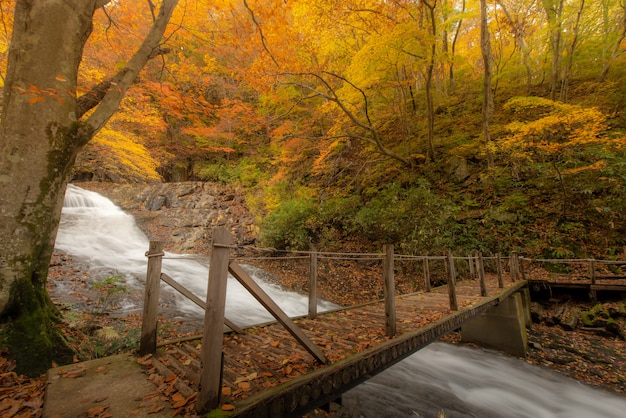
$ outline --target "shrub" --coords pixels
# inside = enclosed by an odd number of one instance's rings
[[[273,247],[277,249],[296,250],[304,250],[309,248],[313,240],[313,218],[317,212],[317,206],[311,199],[299,198],[294,198],[283,202],[262,221],[262,227],[259,239],[262,245]]]

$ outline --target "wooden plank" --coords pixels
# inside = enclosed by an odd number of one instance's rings
[[[158,313],[158,306],[160,286],[160,277],[162,264],[163,250],[163,242],[151,241],[149,245],[149,249],[146,254],[148,261],[142,321],[142,328],[140,342],[139,355],[143,356],[150,353],[156,353]]]
[[[162,280],[180,293],[198,306],[204,310],[206,310],[206,303],[190,291],[165,273],[161,273],[161,280]],[[226,325],[234,331],[240,334],[244,333],[243,329],[242,329],[231,321],[224,317],[224,324]]]
[[[385,332],[388,337],[393,337],[396,333],[396,323],[395,300],[394,268],[394,249],[393,245],[389,244],[388,245],[384,245],[383,250],[384,255],[383,260],[383,276],[384,286],[385,308]]]
[[[215,229],[213,235],[214,239],[210,263],[204,325],[203,341],[201,353],[202,369],[200,380],[200,389],[196,402],[196,411],[203,412],[215,409],[219,406],[221,388],[223,330],[229,255],[229,245],[231,240],[230,233],[224,229]]]
[[[590,286],[591,290],[599,291],[612,291],[625,292],[626,290],[626,285],[607,285],[598,284]]]
[[[293,322],[286,314],[267,294],[237,263],[234,262],[229,265],[229,270],[235,277],[274,317],[277,321],[281,323],[298,342],[317,360],[323,364],[327,364],[328,361],[323,353]]]

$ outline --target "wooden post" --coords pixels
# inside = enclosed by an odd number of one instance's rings
[[[309,287],[309,300],[308,317],[311,319],[315,319],[317,315],[317,264],[318,260],[317,256],[317,252],[315,248],[313,248],[310,257],[310,264]]]
[[[396,333],[396,323],[395,300],[394,269],[394,247],[391,243],[383,246],[384,257],[383,258],[383,274],[384,284],[385,306],[385,332],[388,337],[393,337]]]
[[[590,271],[591,285],[595,285],[596,283],[596,278],[595,261],[596,260],[593,259],[589,260],[590,266]]]
[[[526,280],[526,277],[524,265],[524,258],[523,256],[521,257],[517,257],[518,259],[519,270],[521,274],[521,278],[522,280]]]
[[[428,257],[424,257],[424,261],[423,268],[424,275],[425,291],[430,293],[431,289],[430,273],[429,266],[429,261]]]
[[[498,280],[499,288],[504,288],[503,272],[502,267],[502,262],[501,258],[500,253],[496,253],[497,268]]]
[[[158,314],[158,307],[160,287],[160,280],[162,264],[163,250],[163,242],[151,241],[149,245],[149,249],[146,255],[148,259],[142,322],[142,328],[140,342],[139,355],[144,355],[152,353],[156,353]]]
[[[469,268],[470,278],[474,278],[476,277],[474,265],[474,259],[472,255],[471,254],[468,256],[468,260]]]
[[[509,270],[511,282],[515,282],[517,279],[517,254],[514,252],[512,252],[509,259]]]
[[[213,242],[208,281],[201,358],[202,365],[198,396],[196,402],[196,410],[201,413],[216,409],[219,405],[221,390],[221,377],[224,315],[225,307],[230,245],[231,239],[229,231],[225,229],[215,229],[213,235]]]
[[[455,286],[456,276],[454,264],[454,260],[452,254],[452,252],[448,252],[447,256],[448,260],[448,289],[450,305],[450,310],[458,310],[458,306],[457,301]]]
[[[478,253],[477,256],[477,266],[480,283],[481,296],[484,297],[488,296],[484,267],[484,262],[483,258],[482,253]]]

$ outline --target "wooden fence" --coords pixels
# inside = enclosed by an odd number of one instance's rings
[[[201,359],[203,365],[222,365],[222,338],[225,325],[240,334],[243,330],[225,317],[226,286],[228,273],[235,277],[295,338],[317,361],[324,364],[328,361],[322,352],[293,322],[282,310],[238,264],[230,259],[231,241],[229,231],[216,229],[211,253],[206,300],[202,300],[173,279],[161,271],[164,254],[162,242],[151,242],[147,252],[148,262],[139,354],[143,355],[156,352],[157,342],[158,305],[161,280],[205,310]],[[479,278],[482,297],[488,295],[485,277],[485,261],[489,259],[495,267],[500,288],[504,287],[504,276],[503,261],[500,256],[486,257],[479,253],[466,257],[454,257],[451,252],[441,256],[412,256],[394,254],[394,245],[385,245],[382,254],[343,254],[312,251],[304,254],[309,260],[309,287],[308,316],[314,318],[317,314],[317,293],[318,261],[325,258],[352,257],[359,259],[382,260],[383,291],[386,311],[385,334],[392,338],[396,333],[394,268],[394,261],[401,260],[423,263],[423,291],[431,292],[431,270],[435,262],[442,263],[447,275],[447,285],[450,309],[458,310],[456,295],[457,267],[458,263],[466,263],[470,278]],[[203,367],[200,380],[200,391],[197,398],[196,408],[199,412],[210,410],[218,406],[221,387],[221,367]],[[519,267],[524,267],[516,253],[508,258],[509,275],[512,282],[520,278]]]

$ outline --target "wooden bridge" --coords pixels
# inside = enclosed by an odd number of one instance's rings
[[[478,280],[456,281],[454,262],[451,255],[443,257],[448,275],[447,285],[430,288],[429,282],[425,291],[397,296],[394,290],[393,246],[386,246],[383,261],[385,296],[383,300],[318,314],[313,307],[308,317],[290,319],[237,264],[229,260],[230,238],[225,230],[215,232],[206,302],[201,300],[161,272],[162,245],[154,241],[150,247],[140,354],[154,353],[145,363],[159,373],[161,382],[170,382],[179,393],[180,408],[193,402],[198,412],[218,410],[231,416],[268,417],[301,416],[338,398],[345,392],[436,340],[468,323],[490,310],[498,308],[508,298],[522,294],[527,282],[522,280],[504,280],[500,268],[497,274],[485,276],[481,257],[477,258]],[[166,344],[157,349],[156,331],[159,284],[162,279],[206,310],[203,338]],[[242,329],[224,317],[226,278],[228,271],[237,278],[278,321]],[[509,265],[515,279],[518,271],[513,258]],[[224,323],[234,331],[224,332]],[[522,321],[529,320],[522,312]],[[518,314],[521,308],[514,308]]]

